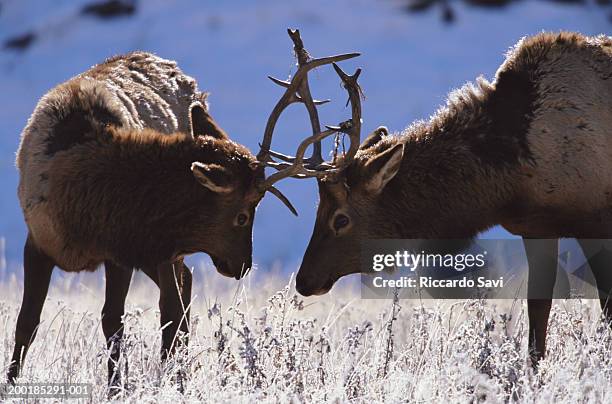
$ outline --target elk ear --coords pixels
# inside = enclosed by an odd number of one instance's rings
[[[381,192],[387,183],[396,175],[400,168],[404,150],[404,145],[400,143],[393,147],[379,154],[367,162],[365,166],[368,177],[366,184],[366,188],[370,191],[377,194]]]
[[[202,104],[196,101],[190,107],[189,114],[189,118],[191,134],[194,139],[198,136],[210,136],[215,138],[224,140],[229,139],[228,135],[221,129],[207,112]]]
[[[213,192],[224,194],[231,193],[234,189],[234,185],[232,185],[229,174],[225,168],[216,164],[206,164],[199,162],[195,162],[190,166],[194,176],[199,183]]]

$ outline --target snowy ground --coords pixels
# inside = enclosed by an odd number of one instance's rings
[[[17,175],[13,162],[19,134],[39,97],[52,87],[111,55],[141,49],[155,52],[164,57],[177,60],[185,72],[194,76],[202,88],[211,92],[212,113],[232,137],[256,150],[267,117],[280,92],[266,77],[269,73],[282,78],[293,72],[293,62],[285,27],[300,27],[308,49],[316,56],[358,50],[364,54],[358,60],[344,63],[348,70],[358,66],[364,69],[361,81],[367,98],[364,103],[364,133],[382,124],[397,132],[415,119],[427,117],[442,103],[448,91],[480,75],[491,78],[503,58],[503,52],[522,36],[544,30],[575,30],[588,34],[609,33],[612,26],[602,8],[590,3],[586,6],[559,5],[541,1],[525,1],[509,6],[502,12],[467,6],[462,2],[454,5],[457,21],[451,26],[441,23],[439,7],[420,15],[405,14],[399,1],[349,0],[330,1],[318,0],[285,2],[265,1],[141,1],[135,16],[106,21],[80,16],[77,12],[86,0],[33,1],[2,0],[0,11],[0,41],[31,31],[38,35],[32,46],[23,52],[0,49],[0,188],[0,237],[6,237],[5,251],[9,268],[17,269],[21,260],[21,250],[26,233],[16,196]],[[296,204],[301,216],[295,219],[273,198],[264,200],[258,211],[255,229],[255,261],[266,267],[279,263],[291,270],[298,264],[313,226],[317,195],[314,181],[287,181],[282,187]],[[335,102],[322,108],[322,122],[334,124],[349,116],[344,107],[345,95],[332,71],[320,70],[311,81],[318,98],[332,98]],[[296,106],[284,116],[278,130],[275,147],[291,153],[300,135],[308,132],[306,114]],[[492,235],[508,235],[496,228]]]
[[[593,301],[556,301],[550,319],[547,358],[541,363],[539,373],[535,375],[527,364],[527,337],[525,307],[520,301],[401,301],[395,308],[391,300],[361,300],[357,291],[347,287],[334,290],[327,296],[302,300],[292,289],[283,287],[287,277],[259,276],[238,283],[214,278],[203,287],[200,281],[194,291],[193,314],[190,348],[161,369],[159,362],[160,335],[156,288],[144,277],[138,275],[127,303],[125,352],[120,366],[129,365],[120,400],[127,402],[263,402],[353,402],[357,403],[442,402],[608,403],[612,401],[612,331],[600,321],[600,311]],[[43,322],[25,364],[22,381],[89,383],[93,386],[93,402],[106,401],[106,352],[99,317],[103,294],[92,276],[77,283],[67,280],[55,283],[43,313]],[[0,325],[0,379],[10,357],[20,292],[19,282],[13,280],[0,287]],[[183,395],[178,392],[177,374],[185,374]]]

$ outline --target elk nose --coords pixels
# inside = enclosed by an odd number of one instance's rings
[[[296,281],[296,291],[301,295],[307,297],[311,295],[310,288],[302,282],[303,283],[299,282]]]
[[[321,295],[327,293],[333,286],[335,282],[333,277],[324,276],[322,277],[315,277],[309,276],[309,278],[302,276],[298,273],[298,275],[296,278],[296,291],[302,295],[306,297],[314,295]]]
[[[224,276],[229,277],[234,277],[235,279],[239,279],[240,275],[240,274],[234,271],[232,271],[232,266],[230,262],[226,260],[220,259],[217,257],[211,256],[213,262],[218,272]]]
[[[296,280],[296,291],[302,295],[306,297],[321,294],[326,292],[330,288],[326,286],[330,283],[323,278],[310,275],[307,277],[302,275],[302,276],[298,273]]]
[[[239,280],[240,279],[245,276],[251,271],[252,267],[252,263],[250,259],[247,259],[242,265],[240,271],[235,274],[235,279]]]
[[[296,282],[296,291],[301,295],[307,297],[312,295],[311,289],[308,287],[302,284],[297,284]]]
[[[305,277],[302,273],[298,272],[296,279],[296,291],[301,295],[305,296],[309,296],[312,294],[311,291],[312,289],[308,283]]]

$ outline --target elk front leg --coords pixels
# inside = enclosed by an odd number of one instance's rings
[[[47,294],[53,269],[55,265],[52,259],[40,250],[35,244],[29,233],[24,249],[24,288],[21,308],[17,320],[15,336],[15,345],[10,365],[8,371],[8,382],[13,383],[19,374],[24,360],[30,345],[33,341],[36,335],[37,329],[40,322],[40,317]]]
[[[604,316],[611,328],[612,326],[612,240],[585,239],[577,239],[588,262],[595,279],[601,306]]]
[[[105,292],[105,302],[102,311],[102,327],[110,354],[108,361],[108,383],[109,387],[118,387],[121,383],[121,373],[118,366],[121,350],[121,345],[124,332],[124,327],[122,323],[122,316],[124,315],[125,303],[132,277],[133,269],[119,266],[107,260],[105,263],[106,287]]]
[[[533,367],[536,368],[539,361],[544,356],[546,349],[546,339],[548,320],[551,307],[554,287],[556,278],[557,268],[558,240],[554,239],[523,239],[528,263],[528,302],[529,336],[528,346],[530,359]]]
[[[171,264],[159,265],[157,273],[159,282],[160,294],[159,304],[161,317],[160,322],[162,327],[165,327],[162,332],[162,347],[161,356],[163,362],[175,351],[177,347],[188,344],[190,311],[192,279],[191,271],[184,264],[182,259]]]

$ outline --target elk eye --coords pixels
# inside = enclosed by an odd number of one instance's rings
[[[236,224],[241,227],[246,225],[248,221],[248,217],[247,215],[243,213],[239,213],[236,218]]]
[[[349,217],[343,214],[338,214],[335,218],[333,223],[334,231],[338,231],[348,225],[350,221]]]

